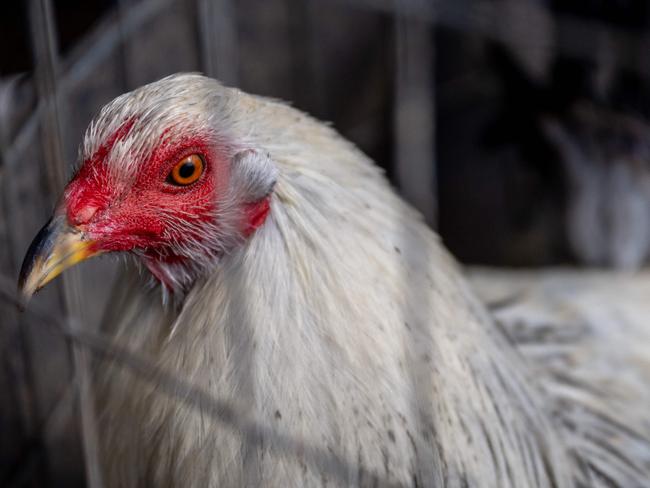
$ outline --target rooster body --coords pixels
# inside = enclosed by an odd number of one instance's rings
[[[620,412],[601,409],[597,399],[579,407],[599,412],[582,425],[572,407],[578,404],[555,388],[549,374],[530,364],[469,291],[454,262],[415,212],[397,196],[371,161],[330,128],[280,102],[248,95],[198,75],[175,75],[121,97],[104,109],[87,134],[85,159],[93,159],[113,133],[113,149],[101,153],[113,181],[138,179],[136,161],[158,144],[174,144],[174,131],[191,138],[198,134],[185,119],[189,114],[210,126],[226,168],[217,179],[218,220],[207,225],[177,221],[160,235],[173,235],[172,243],[155,252],[138,244],[106,244],[106,251],[131,251],[162,284],[147,287],[147,278],[131,268],[119,282],[104,327],[116,342],[229,406],[236,418],[227,422],[133,374],[114,361],[97,369],[96,390],[100,450],[106,486],[213,487],[264,486],[367,486],[504,487],[645,486],[650,478],[650,428],[642,405],[629,405],[638,413],[632,426]],[[81,205],[77,178],[63,197],[69,221],[81,221],[87,235],[98,236],[95,213],[104,211],[101,201]],[[155,230],[133,232],[142,240]],[[137,198],[147,208],[144,190]],[[163,304],[159,289],[171,297]],[[181,240],[190,234],[196,246]],[[101,228],[114,233],[116,223]],[[114,205],[104,212],[120,213]],[[218,243],[207,242],[213,232]],[[185,235],[172,234],[178,226]],[[158,213],[166,219],[172,210]]]

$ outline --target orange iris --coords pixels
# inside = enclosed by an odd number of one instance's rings
[[[198,181],[204,170],[204,160],[199,154],[192,154],[180,160],[173,168],[168,178],[169,183],[179,186],[186,186]]]

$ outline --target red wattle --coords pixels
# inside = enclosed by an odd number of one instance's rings
[[[246,226],[244,232],[245,237],[249,236],[265,222],[270,210],[269,198],[268,197],[257,202],[249,204],[246,206],[245,210],[247,218]]]

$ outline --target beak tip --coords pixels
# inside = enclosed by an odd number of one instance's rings
[[[25,286],[24,280],[19,280],[17,292],[18,301],[17,306],[19,311],[22,312],[24,311],[28,303],[37,290],[32,290]]]
[[[21,303],[21,307],[23,310],[33,295],[38,291],[39,287],[35,286],[32,270],[34,265],[34,260],[27,261],[27,260],[23,265],[19,275],[17,286],[17,294]]]

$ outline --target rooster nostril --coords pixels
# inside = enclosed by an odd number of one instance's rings
[[[93,206],[86,206],[79,209],[74,216],[73,220],[75,225],[79,225],[88,223],[96,213],[99,207]]]

